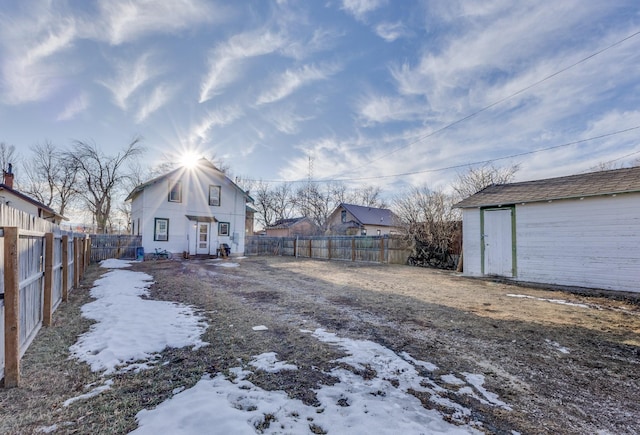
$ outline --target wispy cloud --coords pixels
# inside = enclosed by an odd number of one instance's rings
[[[136,116],[136,122],[140,123],[147,119],[150,115],[165,105],[171,98],[175,92],[175,88],[166,84],[161,84],[153,89],[149,96],[143,99],[143,102]]]
[[[363,20],[368,13],[377,9],[383,5],[386,4],[386,0],[342,0],[342,8],[359,20]]]
[[[226,42],[219,45],[212,51],[209,61],[210,67],[201,85],[199,102],[202,103],[221,93],[224,88],[236,80],[241,79],[241,63],[247,59],[272,53],[283,47],[287,40],[280,34],[268,31],[242,33],[234,36]]]
[[[2,85],[5,97],[5,101],[9,104],[15,104],[43,100],[58,88],[60,82],[59,78],[63,75],[65,64],[53,56],[71,48],[77,35],[76,22],[72,19],[62,19],[51,12],[45,7],[38,16],[26,16],[8,21],[0,17],[1,38],[3,47],[2,66]]]
[[[232,123],[244,115],[243,110],[238,106],[228,106],[214,110],[208,111],[198,124],[192,127],[188,141],[189,145],[193,147],[197,147],[208,142],[212,128],[216,126],[225,126]]]
[[[389,22],[385,22],[379,24],[375,26],[375,30],[378,35],[379,36],[388,42],[392,42],[400,38],[408,36],[410,33],[408,29],[400,22],[391,23]]]
[[[364,98],[358,103],[357,108],[360,118],[365,125],[395,121],[408,121],[415,120],[421,117],[424,118],[424,108],[417,105],[408,98],[371,95]]]
[[[140,56],[132,63],[126,60],[117,60],[114,67],[116,71],[115,76],[109,79],[98,82],[106,87],[113,95],[115,104],[123,110],[127,110],[129,98],[142,86],[160,73],[160,68],[151,63],[152,54],[148,52]]]
[[[276,84],[273,88],[266,91],[259,96],[256,103],[258,105],[270,103],[281,100],[290,95],[298,89],[312,82],[325,80],[339,71],[340,67],[334,64],[321,66],[307,65],[295,70],[287,70],[275,80]]]
[[[345,35],[344,31],[339,31],[335,29],[315,28],[308,39],[305,32],[303,35],[298,35],[295,39],[291,38],[286,45],[281,48],[283,55],[299,60],[305,59],[310,57],[314,54],[331,49],[336,45],[339,39]]]
[[[211,2],[203,0],[144,0],[133,2],[129,0],[99,0],[99,7],[102,21],[93,26],[95,33],[93,37],[100,39],[106,38],[112,45],[117,45],[134,40],[150,33],[171,33],[191,28],[195,25],[210,22],[221,22],[228,14],[225,9],[219,6],[215,7]]]
[[[265,117],[279,132],[290,135],[298,133],[300,131],[299,124],[314,118],[311,116],[303,116],[293,106],[285,109],[281,108],[268,111],[264,115]]]
[[[89,98],[87,93],[83,92],[75,98],[68,103],[63,112],[58,115],[57,120],[60,121],[65,121],[73,119],[77,114],[81,113],[86,110],[89,106]]]

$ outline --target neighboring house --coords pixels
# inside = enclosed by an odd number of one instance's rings
[[[317,225],[312,220],[307,217],[296,217],[298,218],[282,219],[277,221],[272,225],[265,227],[265,235],[271,237],[284,237],[307,236],[318,235],[320,231]]]
[[[242,254],[244,250],[244,243],[247,224],[246,214],[248,202],[253,202],[252,198],[206,159],[200,159],[194,168],[181,167],[136,187],[125,200],[131,201],[132,234],[142,236],[142,244],[145,252],[152,252],[157,248],[176,253],[186,252],[190,255],[216,255],[222,244],[227,244],[231,249],[231,254]]]
[[[51,208],[28,196],[18,191],[13,188],[14,175],[12,172],[12,166],[10,163],[6,171],[3,170],[3,182],[0,186],[0,199],[4,204],[16,209],[23,211],[32,215],[54,223],[59,224],[64,220],[68,220],[66,217],[56,212]]]
[[[402,232],[402,227],[400,219],[389,209],[377,208],[342,203],[330,214],[327,225],[329,234],[342,235],[385,235],[394,234]]]
[[[540,180],[490,186],[455,205],[463,211],[463,248],[464,274],[470,276],[500,276],[519,281],[640,292],[640,183],[640,167],[636,167]]]

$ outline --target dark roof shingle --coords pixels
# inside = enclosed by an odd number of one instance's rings
[[[489,186],[473,195],[457,203],[454,207],[461,208],[481,207],[544,201],[623,193],[640,192],[640,167],[603,171],[547,179]]]

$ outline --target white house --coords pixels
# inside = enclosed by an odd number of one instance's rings
[[[636,292],[640,290],[640,167],[636,167],[540,180],[490,186],[457,204],[463,214],[463,244],[464,274],[470,276],[500,276],[518,281]]]
[[[244,253],[244,248],[247,202],[253,202],[252,198],[206,159],[200,159],[193,168],[181,167],[136,187],[125,200],[131,201],[131,221],[132,234],[142,236],[142,244],[145,252],[152,252],[156,249],[164,249],[173,253],[181,253],[186,252],[190,255],[216,255],[222,244],[230,246],[231,255]]]

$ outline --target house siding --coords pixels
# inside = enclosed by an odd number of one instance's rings
[[[518,253],[518,280],[563,285],[630,291],[640,291],[640,241],[640,194],[620,194],[622,195],[528,204],[518,206],[516,226]]]

